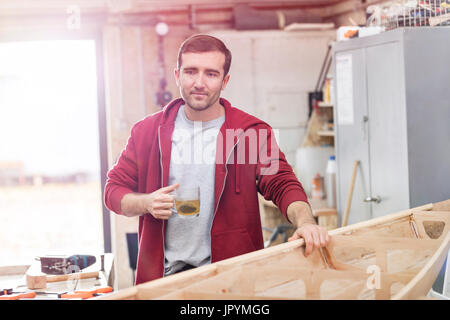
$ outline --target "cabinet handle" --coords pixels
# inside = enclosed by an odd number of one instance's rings
[[[381,200],[380,196],[376,196],[378,197],[368,197],[364,199],[364,202],[371,202],[380,203],[381,201]]]
[[[369,119],[368,120],[368,116],[363,116],[361,126],[363,134],[363,140],[366,140],[366,131],[367,123]]]

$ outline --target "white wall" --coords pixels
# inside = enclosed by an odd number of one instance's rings
[[[232,53],[232,62],[230,72],[231,78],[222,96],[227,99],[235,106],[267,122],[275,129],[279,130],[279,144],[291,165],[295,167],[295,152],[302,142],[306,131],[308,111],[308,91],[314,91],[327,50],[328,43],[335,38],[335,30],[321,31],[245,31],[223,30],[208,33],[222,39]]]

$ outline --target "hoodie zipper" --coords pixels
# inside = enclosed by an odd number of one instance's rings
[[[210,229],[210,237],[212,241],[212,229],[215,217],[220,201],[221,198],[225,187],[226,180],[228,173],[227,164],[231,155],[234,151],[234,149],[239,142],[240,138],[239,137],[235,145],[233,146],[232,151],[228,156],[225,163],[225,175],[223,184],[221,192],[218,199],[216,207],[213,214],[213,220]],[[210,261],[212,261],[212,246],[210,246]]]
[[[158,137],[160,156],[161,176],[161,187],[163,187],[164,175],[162,159],[161,137],[160,134],[160,125],[158,128]],[[162,277],[166,276],[165,275],[165,231],[164,233],[165,227],[165,222],[163,219],[162,224],[162,234],[163,244],[162,242],[163,250],[163,272]]]

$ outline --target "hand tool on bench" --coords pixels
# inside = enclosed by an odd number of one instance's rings
[[[96,261],[96,257],[91,255],[73,255],[69,256],[65,255],[48,255],[44,256],[37,257],[41,264],[41,272],[47,274],[69,274],[74,272],[78,272],[83,269],[95,263]]]
[[[61,295],[61,298],[70,298],[68,299],[77,298],[87,299],[107,293],[112,292],[113,288],[109,286],[105,286],[107,287],[102,287],[98,288],[82,290],[75,290],[74,292],[68,293]]]
[[[30,291],[28,292],[24,292],[14,293],[3,295],[0,296],[0,300],[16,300],[24,298],[34,298],[36,297],[36,293],[34,291]]]
[[[4,295],[8,295],[13,293],[13,289],[11,288],[7,288],[3,289],[0,289],[0,296]]]
[[[93,272],[80,272],[62,275],[47,275],[43,273],[28,273],[27,271],[26,278],[26,284],[29,289],[41,289],[47,287],[47,283],[74,280],[93,278],[99,278],[99,271]]]
[[[85,292],[77,293],[73,292],[71,293],[67,293],[60,296],[61,298],[66,299],[88,299],[94,297],[93,293]]]
[[[35,293],[39,296],[48,296],[46,297],[52,296],[56,296],[56,298],[60,299],[62,295],[68,293],[66,292],[55,292],[39,291],[35,291]],[[55,299],[54,297],[53,299]]]
[[[85,290],[83,289],[73,291],[76,293],[81,293],[85,292],[90,293],[95,295],[96,294],[101,294],[108,293],[113,291],[113,288],[109,286],[104,286],[106,287],[101,287],[93,289],[88,290],[90,289]]]
[[[61,292],[31,291],[15,291],[11,288],[7,288],[9,289],[0,289],[0,297],[4,297],[0,299],[6,300],[23,299],[33,298],[36,296],[44,296],[54,295],[58,296],[56,297],[60,299],[62,294],[66,294],[68,292]],[[23,296],[18,296],[21,295]]]

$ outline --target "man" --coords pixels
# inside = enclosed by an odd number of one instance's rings
[[[139,252],[137,266],[136,284],[263,248],[263,241],[257,193],[272,201],[279,207],[282,214],[297,228],[290,241],[303,237],[306,244],[305,255],[310,254],[314,248],[325,246],[329,240],[327,230],[316,225],[305,192],[279,148],[268,124],[230,105],[228,101],[220,97],[230,78],[231,53],[219,39],[205,35],[196,35],[183,42],[178,53],[178,65],[173,73],[182,98],[172,101],[161,111],[147,117],[134,125],[126,147],[114,167],[109,171],[105,191],[105,204],[111,211],[128,216],[139,216]],[[200,190],[200,213],[196,216],[183,216],[178,214],[174,205],[174,195],[179,187],[197,185]]]

